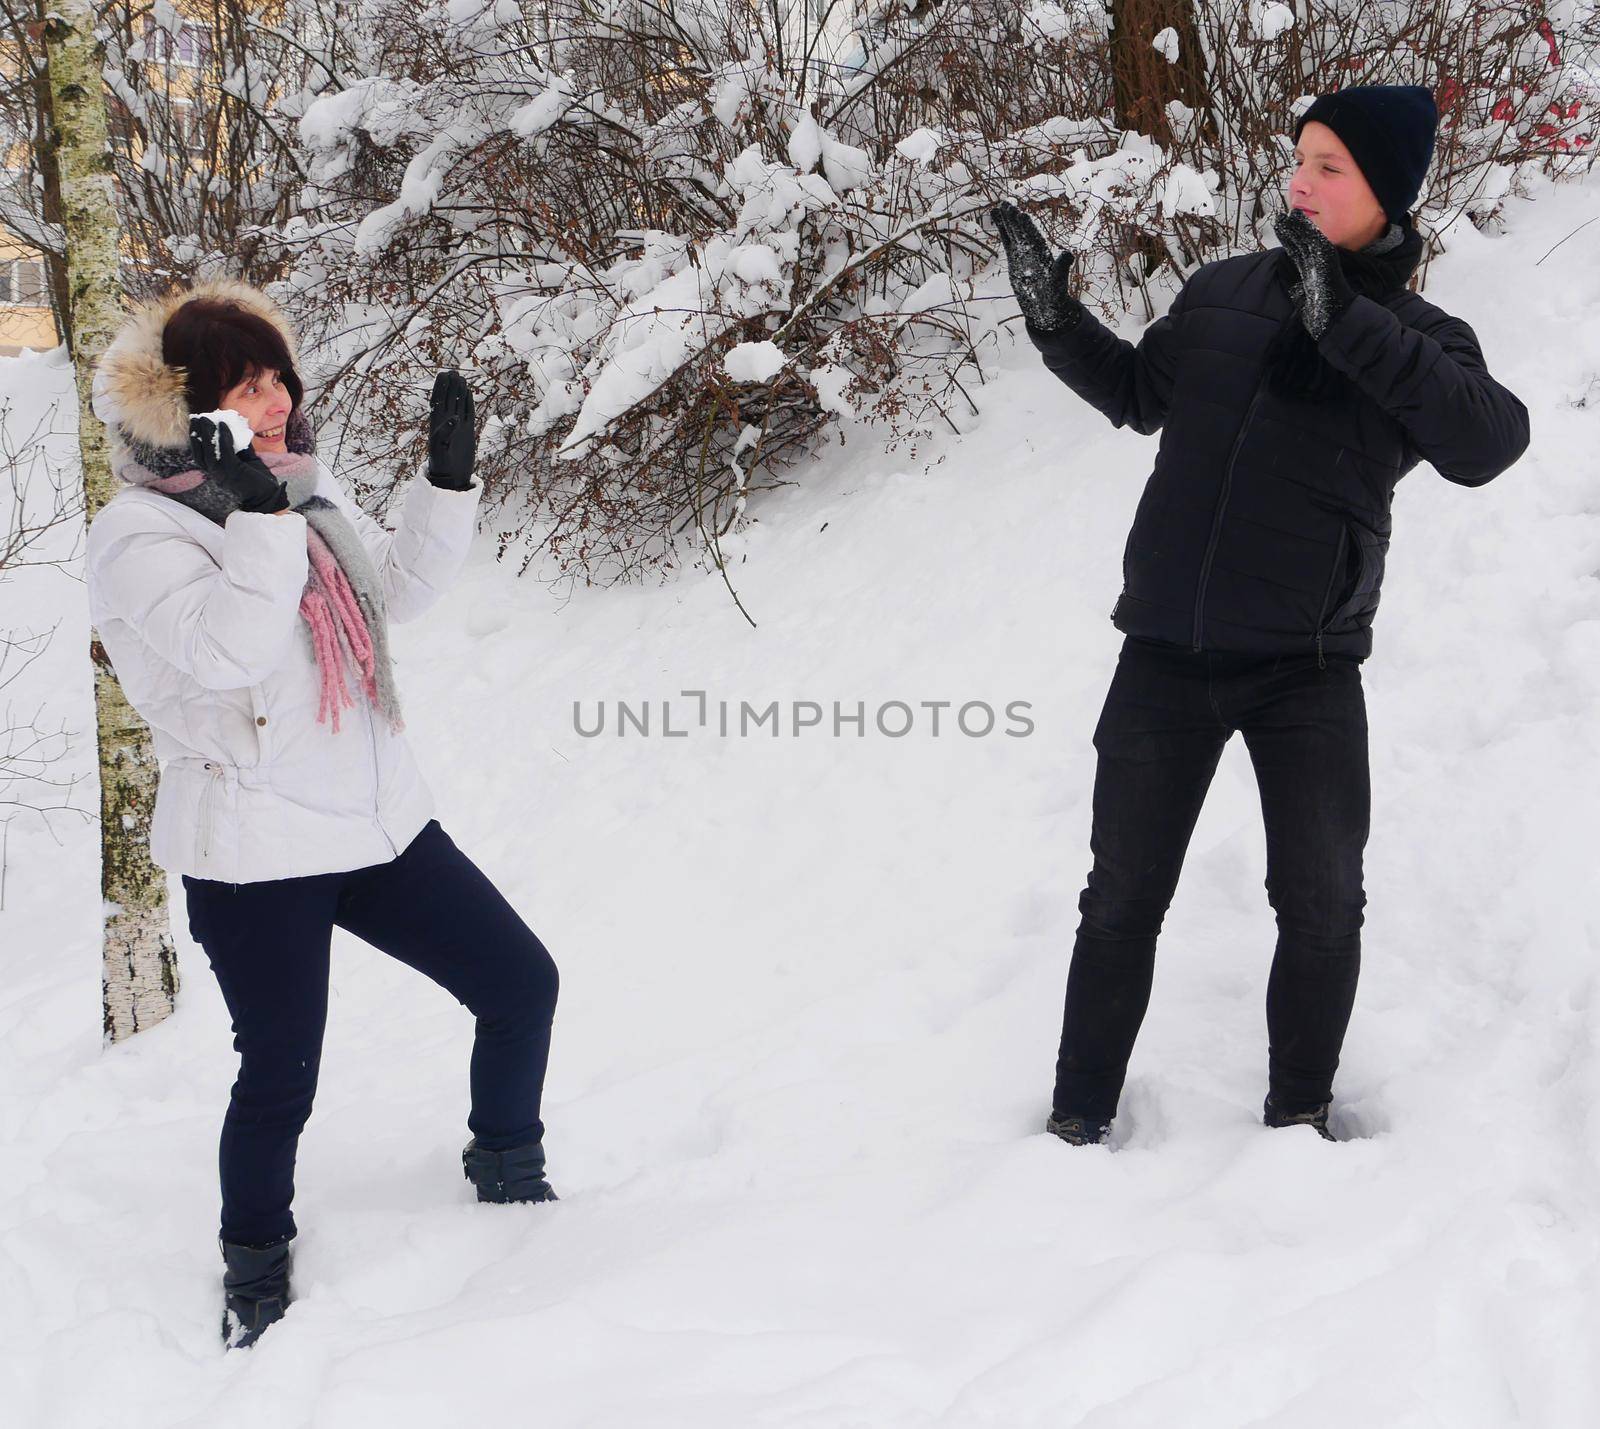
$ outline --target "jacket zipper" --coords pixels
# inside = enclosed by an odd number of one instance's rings
[[[1203,605],[1206,589],[1231,485],[1231,476],[1238,451],[1248,430],[1249,421],[1260,398],[1266,379],[1264,370],[1259,377],[1249,405],[1233,443],[1224,473],[1222,484],[1198,583],[1192,642],[1193,650],[1198,653],[1202,648]]]
[[[1323,634],[1338,607],[1329,608],[1333,594],[1340,588],[1336,584],[1346,565],[1350,536],[1348,523],[1341,525],[1341,536],[1336,548],[1336,557],[1334,569],[1325,588],[1315,630],[1315,643],[1319,670],[1326,668],[1322,640]],[[1357,584],[1359,587],[1359,567]]]

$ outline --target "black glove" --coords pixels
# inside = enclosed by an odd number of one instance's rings
[[[285,484],[279,481],[256,452],[248,446],[240,453],[234,452],[232,431],[227,424],[218,425],[211,418],[197,415],[190,418],[190,448],[197,468],[237,498],[241,510],[271,514],[288,508],[289,502]]]
[[[1048,331],[1063,331],[1076,326],[1083,316],[1084,308],[1068,291],[1068,275],[1075,256],[1066,249],[1052,259],[1046,242],[1031,219],[1012,203],[1004,200],[990,211],[1004,245],[1010,278],[1022,313],[1031,326]]]
[[[1345,276],[1335,247],[1301,210],[1275,216],[1274,228],[1280,242],[1298,269],[1301,281],[1291,289],[1300,307],[1301,319],[1308,333],[1318,340],[1354,300],[1356,294]]]
[[[464,379],[454,369],[438,373],[432,390],[429,429],[429,451],[428,480],[437,487],[458,490],[470,488],[475,456],[475,421],[473,397]]]

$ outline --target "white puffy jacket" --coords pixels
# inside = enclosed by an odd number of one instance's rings
[[[403,734],[393,733],[357,690],[355,707],[342,710],[340,733],[316,719],[321,685],[308,630],[297,609],[309,570],[304,517],[233,512],[221,526],[156,491],[129,486],[111,499],[89,526],[86,563],[90,616],[129,701],[152,728],[161,771],[151,839],[153,860],[170,872],[235,883],[341,871],[387,861],[397,855],[433,815],[433,799]],[[426,611],[456,576],[471,543],[482,486],[463,491],[438,489],[419,476],[407,494],[399,527],[392,534],[355,505],[319,460],[316,489],[349,516],[380,574],[390,622],[404,622]],[[396,679],[404,707],[407,681],[397,661]]]

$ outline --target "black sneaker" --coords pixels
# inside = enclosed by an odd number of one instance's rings
[[[1046,1131],[1072,1145],[1085,1145],[1102,1143],[1109,1130],[1110,1121],[1078,1115],[1059,1116],[1052,1114],[1047,1121]]]
[[[1332,1102],[1326,1102],[1307,1110],[1296,1112],[1286,1112],[1269,1092],[1264,1104],[1263,1119],[1265,1126],[1278,1128],[1302,1125],[1310,1125],[1323,1140],[1337,1141],[1327,1126]]]
[[[225,1264],[224,1279],[225,1304],[222,1325],[222,1337],[225,1349],[247,1348],[253,1345],[270,1325],[282,1319],[290,1302],[291,1237],[267,1246],[251,1246],[220,1241]]]

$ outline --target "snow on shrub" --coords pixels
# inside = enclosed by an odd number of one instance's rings
[[[1428,82],[1441,104],[1438,160],[1417,212],[1430,235],[1462,215],[1487,225],[1524,165],[1571,166],[1589,145],[1593,8],[1553,3],[1540,14],[1490,0],[1406,0],[1382,6],[1217,0],[1160,7],[1161,26],[1119,36],[1100,2],[861,0],[827,12],[712,0],[696,4],[386,0],[359,12],[361,70],[321,76],[297,102],[301,212],[277,229],[284,298],[308,325],[308,361],[349,470],[366,473],[376,505],[397,474],[416,469],[431,373],[443,365],[467,372],[485,415],[479,457],[500,550],[528,566],[599,581],[721,557],[719,543],[824,440],[869,441],[914,455],[935,430],[957,430],[974,415],[996,324],[1016,319],[987,211],[1008,196],[1033,213],[1054,245],[1074,248],[1080,294],[1106,312],[1152,317],[1199,262],[1268,244],[1290,168],[1292,120],[1317,92],[1360,82]]]

